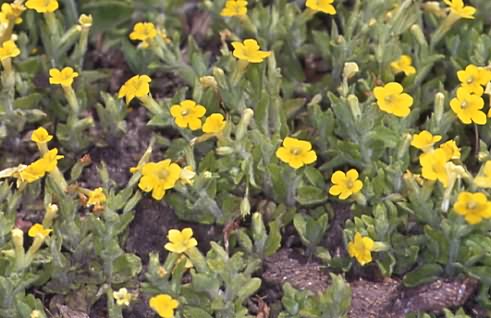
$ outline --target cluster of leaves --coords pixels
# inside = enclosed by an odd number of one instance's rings
[[[491,203],[487,199],[491,185],[491,131],[484,108],[491,95],[489,56],[491,37],[485,13],[491,7],[487,0],[459,1],[383,0],[287,1],[193,1],[27,0],[3,2],[0,14],[0,59],[2,63],[0,102],[0,293],[0,317],[47,317],[46,305],[34,295],[39,292],[84,300],[86,312],[105,295],[109,318],[121,317],[140,292],[160,317],[253,317],[247,302],[260,292],[262,261],[282,248],[282,233],[292,224],[309,258],[316,257],[332,272],[330,288],[317,295],[285,285],[278,317],[347,317],[352,293],[342,273],[359,273],[370,266],[385,276],[401,277],[406,286],[416,286],[441,277],[472,276],[480,281],[479,305],[491,310]],[[190,229],[169,230],[166,258],[151,253],[144,283],[138,280],[143,267],[140,258],[122,248],[139,202],[145,196],[171,206],[180,220],[225,226],[224,242],[212,243],[209,252],[200,251]],[[128,169],[133,175],[125,185],[116,185],[103,161],[98,167],[100,184],[86,189],[83,171],[92,163],[84,154],[94,147],[105,147],[127,137],[131,107],[144,107],[152,134],[138,163]],[[110,90],[110,71],[96,68],[90,56],[118,49],[122,52],[129,75],[117,93]],[[343,252],[332,255],[322,243],[340,204],[348,205],[353,215],[343,225]],[[173,92],[162,97],[155,81],[164,74],[180,78]],[[179,17],[185,12],[205,25],[185,25]],[[34,215],[32,228],[22,220],[26,213]],[[454,314],[447,310],[446,317],[466,317],[462,309]],[[35,144],[41,158],[31,161]],[[24,230],[33,238],[24,242]]]

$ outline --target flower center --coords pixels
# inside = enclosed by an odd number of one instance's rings
[[[472,202],[468,202],[466,205],[466,208],[469,210],[473,210],[477,208],[477,206],[478,206],[476,202],[470,201]]]
[[[467,84],[472,84],[474,82],[474,78],[475,77],[471,76],[467,79],[466,83],[467,81]]]
[[[464,109],[468,107],[468,102],[465,100],[461,102],[461,108]]]
[[[297,155],[301,154],[301,149],[297,148],[292,148],[290,151],[291,154],[295,156],[299,156]]]
[[[389,103],[393,102],[395,97],[393,96],[395,95],[388,95],[384,97],[385,102]]]
[[[166,169],[163,169],[157,172],[157,177],[160,179],[166,179],[168,177],[169,173]]]
[[[348,179],[346,183],[346,187],[349,189],[352,189],[354,185],[354,184],[353,180],[349,179]]]
[[[190,114],[188,113],[190,113],[188,109],[184,109],[181,111],[181,115],[184,117],[188,115]]]

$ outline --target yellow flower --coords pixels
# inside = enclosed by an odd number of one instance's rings
[[[151,78],[146,75],[135,75],[126,82],[120,89],[118,96],[119,98],[126,97],[126,104],[130,103],[132,99],[136,97],[139,98],[146,96],[150,93],[150,87],[149,83],[151,82]]]
[[[43,144],[47,143],[52,140],[53,136],[49,134],[47,130],[45,128],[41,127],[39,127],[33,132],[31,136],[31,140],[36,143]]]
[[[433,145],[437,142],[441,140],[442,137],[438,135],[433,136],[430,132],[429,132],[425,130],[419,133],[420,134],[413,135],[411,143],[412,146],[425,152],[427,152],[432,149]]]
[[[151,298],[150,299],[149,304],[152,309],[162,318],[174,318],[174,310],[179,307],[179,302],[170,296],[166,294],[160,294]]]
[[[457,76],[461,83],[462,83],[462,87],[466,88],[469,92],[474,93],[478,95],[483,95],[483,88],[490,80],[490,73],[487,69],[470,64],[464,69],[466,70],[461,70],[457,72]]]
[[[38,159],[20,171],[18,175],[18,178],[21,182],[32,183],[44,177],[45,173],[46,173],[44,165],[44,161],[41,160],[43,159]]]
[[[89,192],[88,197],[88,199],[86,205],[88,206],[90,205],[99,206],[105,203],[107,199],[106,196],[103,191],[103,188],[100,187],[95,189],[94,190]]]
[[[327,14],[334,15],[336,14],[336,10],[334,6],[333,5],[334,0],[307,0],[306,3],[306,7],[316,11],[320,11]]]
[[[463,0],[444,0],[445,3],[450,6],[451,12],[456,15],[462,18],[473,19],[475,18],[474,15],[476,12],[476,8],[475,8],[471,6],[465,6]]]
[[[222,16],[230,17],[235,16],[243,16],[247,15],[247,6],[248,2],[247,1],[239,0],[227,0],[223,9],[220,14]]]
[[[26,3],[26,7],[30,9],[32,9],[38,12],[39,13],[50,13],[55,11],[59,8],[58,0],[28,0]]]
[[[410,108],[413,103],[413,98],[409,95],[403,92],[403,86],[396,82],[392,82],[387,84],[383,87],[378,87],[374,88],[373,93],[377,101],[379,108],[383,111],[394,115],[398,117],[404,117],[408,116],[410,112]]]
[[[45,153],[42,158],[38,160],[42,163],[42,166],[45,172],[50,172],[54,170],[57,166],[57,161],[65,157],[62,155],[58,155],[58,149],[54,148]]]
[[[93,23],[93,19],[92,15],[89,15],[84,14],[80,15],[78,22],[81,27],[87,29],[91,27]]]
[[[193,178],[197,175],[196,174],[193,170],[192,166],[187,166],[182,169],[181,168],[180,178],[180,182],[184,184],[189,184],[190,186],[193,182]]]
[[[354,194],[360,192],[363,186],[363,182],[360,180],[358,180],[359,176],[358,172],[354,168],[345,173],[341,171],[336,171],[332,176],[330,181],[334,184],[330,187],[329,191],[330,195],[339,196],[339,199],[344,200]]]
[[[244,43],[236,41],[231,43],[234,49],[233,55],[240,60],[246,61],[250,63],[261,63],[263,60],[271,55],[271,51],[261,51],[259,46],[256,40],[252,39],[247,39],[242,42]]]
[[[135,25],[131,34],[130,32],[129,38],[132,40],[137,40],[142,41],[141,47],[145,48],[149,46],[150,41],[151,41],[156,37],[158,33],[156,28],[154,24],[150,22],[139,22],[135,24]]]
[[[80,75],[76,72],[75,72],[73,68],[69,67],[66,67],[61,70],[55,69],[57,68],[52,68],[49,72],[50,76],[49,80],[50,84],[54,85],[58,84],[64,87],[71,87],[75,78],[79,76]]]
[[[206,113],[206,108],[192,100],[183,100],[180,104],[171,106],[170,111],[171,115],[174,117],[176,125],[181,128],[185,128],[189,127],[192,131],[201,128],[202,124],[201,119]]]
[[[202,129],[204,133],[208,133],[215,134],[220,132],[225,128],[226,124],[226,122],[223,115],[218,113],[213,113],[215,114],[211,114],[208,118],[207,117],[204,124],[203,125]]]
[[[28,232],[28,235],[33,238],[39,237],[43,239],[47,238],[52,231],[52,229],[47,229],[41,224],[40,224],[37,223],[32,226],[31,227]]]
[[[25,12],[25,8],[22,4],[16,3],[8,4],[10,3],[3,3],[1,7],[0,16],[0,23],[8,23],[11,21],[15,22],[15,24],[19,24],[23,21],[21,17],[21,16],[24,10]]]
[[[287,164],[294,169],[298,169],[305,165],[310,164],[315,162],[317,158],[316,154],[314,150],[312,150],[312,146],[310,142],[289,137],[286,137],[283,141],[283,145],[277,149],[276,153],[276,157]]]
[[[460,148],[458,148],[455,141],[454,140],[450,140],[440,145],[440,149],[444,150],[447,156],[447,158],[452,159],[460,159],[461,155]]]
[[[405,75],[408,76],[416,73],[416,69],[412,66],[412,59],[410,56],[406,55],[401,55],[399,59],[395,61],[393,61],[390,65],[395,74],[396,73],[404,72]]]
[[[174,229],[169,230],[167,237],[170,242],[165,244],[165,249],[173,253],[180,254],[185,252],[189,249],[198,245],[197,241],[193,237],[193,230],[190,228],[185,228],[181,231]]]
[[[448,184],[448,176],[446,168],[446,165],[449,159],[446,152],[442,149],[438,149],[434,151],[422,154],[419,158],[420,164],[422,168],[422,174],[423,178],[433,181],[437,180],[441,182],[445,188]]]
[[[353,241],[348,243],[348,252],[350,256],[356,258],[357,261],[363,266],[371,262],[372,261],[372,257],[371,253],[374,249],[375,242],[369,237],[363,237],[361,234],[357,232],[354,237]]]
[[[19,49],[13,40],[9,40],[4,42],[2,46],[0,48],[0,60],[4,60],[10,58],[16,57],[16,56],[20,55],[20,51]]]
[[[141,170],[142,176],[138,185],[141,190],[145,192],[149,192],[152,191],[152,197],[156,200],[160,200],[164,197],[166,190],[173,188],[180,177],[181,169],[177,164],[171,162],[170,158],[156,163],[155,162],[151,162],[144,164]]]
[[[481,110],[484,105],[484,100],[480,96],[473,94],[468,88],[462,87],[458,89],[456,94],[457,96],[450,101],[450,106],[453,111],[462,123],[467,124],[475,123],[479,125],[485,125],[487,119],[486,114]]]
[[[491,161],[487,161],[484,165],[479,175],[475,177],[474,182],[478,187],[485,188],[491,188]]]
[[[481,223],[482,219],[486,219],[491,218],[491,202],[488,201],[484,193],[479,193],[461,192],[458,196],[456,201],[454,205],[454,209],[457,214],[462,215],[469,224],[476,224]]]
[[[41,318],[45,316],[40,312],[42,311],[37,310],[33,310],[30,315],[30,318]]]
[[[121,288],[117,291],[113,291],[113,297],[116,301],[117,305],[122,306],[129,306],[131,301],[134,299],[134,294],[130,293],[126,288]]]

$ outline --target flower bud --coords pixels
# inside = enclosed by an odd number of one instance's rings
[[[351,94],[350,94],[347,99],[348,103],[354,119],[357,121],[361,118],[361,111],[359,105],[359,101],[357,97],[355,95]]]
[[[201,85],[204,88],[211,88],[215,90],[217,90],[218,86],[218,84],[216,80],[213,76],[201,76],[199,80]]]
[[[217,147],[216,149],[216,153],[221,156],[226,156],[234,153],[234,149],[232,147],[224,146],[222,147]]]
[[[426,38],[420,26],[416,24],[413,24],[410,29],[411,32],[415,38],[418,43],[422,46],[427,46],[427,43]]]
[[[242,113],[242,117],[238,125],[236,133],[236,140],[241,140],[244,136],[251,121],[254,115],[254,111],[250,108],[246,108]]]
[[[359,71],[359,68],[356,62],[348,62],[344,64],[343,77],[348,80],[355,76]]]
[[[439,92],[435,95],[434,105],[435,109],[434,107],[435,118],[437,123],[440,123],[443,117],[444,110],[445,96],[443,93]]]

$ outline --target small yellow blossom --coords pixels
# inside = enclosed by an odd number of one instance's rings
[[[220,14],[222,16],[228,17],[237,16],[243,16],[247,15],[247,6],[248,2],[243,0],[227,0],[223,9]]]
[[[91,27],[93,23],[93,19],[92,15],[89,15],[84,14],[80,15],[78,22],[81,27],[87,29]]]
[[[10,58],[16,57],[16,56],[20,55],[20,50],[12,39],[4,42],[0,48],[0,60],[4,60]]]
[[[8,23],[12,20],[15,24],[19,24],[23,21],[21,17],[21,16],[25,8],[22,4],[18,3],[3,3],[1,7],[0,16],[0,23]]]
[[[461,155],[460,148],[459,148],[454,140],[450,140],[446,142],[442,144],[441,144],[439,148],[445,151],[447,158],[452,159],[460,159]]]
[[[141,46],[143,48],[147,48],[152,40],[158,35],[158,32],[154,24],[150,22],[139,22],[135,24],[135,25],[131,34],[130,32],[129,38],[132,40],[137,40],[142,41]]]
[[[341,171],[336,171],[331,177],[331,182],[334,184],[330,187],[329,191],[330,195],[339,196],[339,199],[344,200],[348,198],[352,195],[360,192],[363,186],[363,182],[359,178],[359,174],[354,168],[345,173]]]
[[[400,73],[402,72],[407,76],[411,75],[416,73],[416,69],[412,66],[412,59],[410,56],[406,55],[401,55],[399,59],[395,61],[393,61],[390,65],[394,73]]]
[[[129,104],[134,97],[140,98],[146,96],[150,93],[150,87],[149,83],[151,82],[151,78],[146,75],[136,75],[131,78],[120,88],[118,96],[119,98],[126,97],[126,103]]]
[[[171,106],[170,111],[171,115],[174,117],[176,125],[181,128],[185,128],[189,127],[192,131],[201,128],[202,124],[201,119],[206,113],[206,108],[192,100],[184,100],[179,104]]]
[[[145,163],[141,169],[142,176],[138,185],[141,190],[145,192],[149,192],[152,191],[152,197],[156,200],[160,200],[164,197],[166,190],[173,188],[180,177],[181,173],[181,168],[177,164],[173,163],[168,159],[156,163],[154,162]]]
[[[392,82],[387,84],[383,87],[378,87],[374,88],[373,93],[377,101],[379,108],[383,111],[394,115],[398,117],[404,117],[408,116],[410,112],[410,108],[413,103],[413,98],[409,95],[403,92],[403,86],[396,82]]]
[[[26,3],[26,7],[30,9],[32,9],[38,12],[39,13],[51,13],[55,11],[59,8],[59,5],[58,0],[28,0]]]
[[[312,146],[310,142],[290,137],[286,137],[283,141],[283,143],[281,147],[277,149],[276,153],[276,157],[287,164],[294,169],[298,169],[305,165],[312,164],[317,160],[317,156],[314,150],[312,150]]]
[[[39,127],[33,132],[31,136],[31,140],[36,143],[42,144],[46,144],[47,143],[53,139],[53,136],[49,134],[47,130],[43,127]]]
[[[103,188],[100,187],[93,190],[88,193],[88,199],[86,205],[88,206],[92,205],[96,206],[100,206],[105,203],[107,199],[105,194],[104,193]]]
[[[259,46],[256,40],[252,39],[247,39],[242,42],[236,41],[231,43],[234,49],[233,55],[240,60],[246,61],[250,63],[259,63],[263,62],[263,60],[271,55],[271,51],[261,51]]]
[[[320,11],[327,14],[334,15],[336,14],[336,10],[334,6],[333,5],[334,0],[307,0],[306,3],[306,7],[316,11]]]
[[[474,15],[476,12],[476,8],[471,6],[465,6],[464,1],[462,0],[444,0],[445,3],[449,6],[452,13],[462,18],[471,19],[475,19]]]
[[[168,272],[165,268],[164,266],[159,266],[159,269],[158,267],[157,272],[160,278],[163,278],[166,274],[167,276]]]
[[[491,161],[487,161],[482,168],[480,173],[479,175],[475,177],[474,182],[478,187],[485,188],[491,188]]]
[[[445,188],[448,184],[448,175],[446,165],[449,159],[446,152],[442,149],[436,149],[435,151],[424,153],[419,157],[420,164],[422,168],[422,173],[423,178],[433,181],[437,180],[441,182]]]
[[[66,67],[61,70],[55,68],[51,68],[49,72],[50,76],[49,80],[50,84],[54,85],[58,84],[64,87],[71,87],[75,78],[79,76],[79,74],[71,67]]]
[[[198,245],[197,241],[193,237],[193,230],[190,228],[185,228],[181,231],[174,229],[169,230],[167,237],[170,242],[165,244],[165,249],[173,253],[180,254],[184,253],[189,249]]]
[[[371,262],[372,261],[372,257],[371,253],[374,249],[375,243],[370,237],[364,237],[359,233],[357,232],[354,237],[353,241],[348,243],[348,252],[350,256],[356,258],[357,261],[363,266]]]
[[[450,106],[453,111],[462,123],[467,124],[476,123],[474,124],[482,125],[486,124],[487,118],[485,113],[481,110],[484,106],[484,100],[480,96],[473,94],[468,88],[462,87],[458,89],[456,94],[457,96],[450,101]]]
[[[113,297],[116,301],[117,305],[122,306],[129,306],[131,301],[135,298],[135,295],[131,293],[125,288],[121,288],[117,291],[113,291]]]
[[[433,136],[429,131],[423,130],[425,131],[420,132],[419,134],[413,135],[411,143],[412,146],[425,152],[427,152],[431,150],[434,144],[441,140],[442,137],[438,135]]]
[[[490,71],[484,68],[475,66],[471,64],[466,67],[465,70],[461,70],[457,72],[457,77],[461,83],[462,87],[466,88],[469,92],[474,93],[478,95],[483,95],[483,86],[487,85],[490,80]]]
[[[46,173],[44,165],[44,163],[42,159],[38,159],[20,171],[18,175],[18,178],[20,182],[32,183],[42,178]]]
[[[150,306],[161,318],[174,318],[174,310],[179,307],[179,302],[170,296],[166,294],[160,294],[150,298],[149,304]]]
[[[180,182],[184,184],[190,185],[193,183],[193,179],[196,175],[196,172],[194,172],[192,166],[187,166],[182,169],[181,168],[180,178]]]
[[[41,318],[45,316],[40,312],[42,311],[37,310],[33,310],[30,315],[30,318]]]
[[[220,132],[225,128],[226,124],[226,122],[223,115],[218,113],[214,113],[207,117],[204,124],[203,123],[202,131],[205,133],[215,134]]]
[[[65,158],[64,157],[63,155],[58,155],[58,149],[54,148],[45,153],[41,159],[39,159],[42,163],[45,172],[50,172],[54,170],[57,166],[57,162],[61,159]]]
[[[454,205],[454,209],[457,214],[462,215],[469,224],[476,224],[481,223],[482,219],[486,219],[491,218],[491,202],[488,201],[484,193],[479,193],[461,192],[458,196],[456,201]]]
[[[47,229],[41,224],[37,224],[39,223],[32,225],[28,232],[28,235],[33,238],[39,237],[43,239],[47,238],[52,231],[52,229]]]

